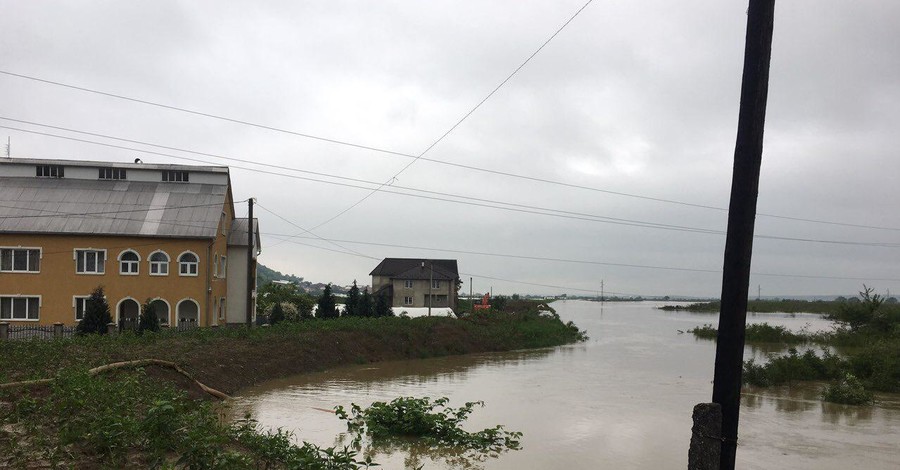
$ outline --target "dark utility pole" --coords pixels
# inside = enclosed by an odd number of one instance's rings
[[[254,231],[253,222],[254,218],[253,213],[254,198],[248,198],[248,236],[247,241],[248,245],[247,250],[247,280],[246,323],[248,327],[252,327],[252,315],[254,302],[253,295],[255,288],[255,270],[253,252],[254,254]]]
[[[720,404],[722,411],[722,445],[720,470],[734,470],[735,461],[741,390],[745,329],[754,227],[760,173],[774,14],[774,0],[750,0],[749,5],[739,114],[723,271],[723,278],[712,402]]]

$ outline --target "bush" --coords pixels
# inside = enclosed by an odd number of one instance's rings
[[[87,300],[83,319],[77,324],[76,331],[79,335],[90,334],[107,334],[108,323],[112,323],[112,319],[109,306],[105,298],[104,290],[102,286],[98,286],[91,294],[90,298]]]
[[[157,332],[160,330],[160,326],[159,319],[155,311],[155,309],[151,304],[151,300],[147,299],[141,307],[141,313],[138,326],[137,333],[141,334],[146,331]]]
[[[847,373],[841,379],[826,386],[822,393],[822,398],[826,401],[835,403],[855,405],[868,405],[874,403],[874,397],[872,393],[866,390],[858,378],[851,374]]]
[[[284,309],[280,303],[276,303],[272,308],[271,312],[269,316],[269,324],[274,325],[285,320],[285,314]]]
[[[813,350],[808,350],[801,355],[795,348],[789,348],[789,354],[771,359],[766,364],[757,365],[753,359],[745,361],[743,369],[743,381],[752,385],[761,386],[770,386],[788,383],[795,381],[814,380],[824,380],[835,379],[841,376],[843,370],[846,366],[846,362],[827,351],[823,351],[822,357],[817,356]]]

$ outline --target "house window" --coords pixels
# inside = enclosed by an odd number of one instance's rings
[[[165,170],[162,173],[162,182],[189,182],[189,174],[187,171]]]
[[[157,251],[150,255],[149,259],[150,267],[150,275],[155,276],[164,276],[168,275],[169,257],[165,252]]]
[[[432,289],[439,289],[440,287],[440,280],[432,280]]]
[[[64,167],[61,165],[37,165],[36,168],[36,176],[39,177],[56,178],[60,178],[64,177]]]
[[[225,296],[219,299],[218,317],[220,320],[224,320],[226,315],[226,305],[227,305]]]
[[[76,269],[76,273],[81,274],[103,274],[105,271],[105,260],[106,250],[82,249],[75,249]]]
[[[198,259],[196,255],[190,252],[186,252],[179,256],[179,274],[182,276],[198,276]]]
[[[0,297],[0,320],[11,320],[34,321],[39,321],[40,297]]]
[[[0,248],[0,272],[29,272],[36,273],[40,271],[41,250],[38,248]]]
[[[81,321],[84,317],[87,307],[89,296],[74,296],[75,321]]]
[[[226,278],[227,270],[227,257],[223,255],[219,257],[218,264],[218,276],[223,279]]]
[[[404,305],[412,305],[413,303],[413,297],[411,296],[405,296],[403,301]]]
[[[405,280],[404,283],[404,287],[407,288],[413,288],[413,280]]]
[[[139,264],[140,260],[139,256],[135,251],[128,250],[119,255],[120,267],[120,274],[125,275],[135,275],[139,274]]]
[[[99,168],[99,179],[120,180],[126,179],[126,170],[122,168],[103,167],[105,168]]]

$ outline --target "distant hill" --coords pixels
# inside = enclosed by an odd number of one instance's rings
[[[327,283],[314,283],[303,279],[305,278],[289,274],[284,274],[267,267],[260,263],[257,267],[257,283],[260,288],[273,281],[286,281],[298,285],[303,291],[315,295],[319,295]],[[347,290],[344,286],[332,285],[332,291],[336,294],[346,294]]]
[[[260,263],[257,267],[257,282],[259,286],[263,286],[275,280],[291,282],[297,284],[302,284],[304,278],[289,274],[283,274],[280,272],[267,267]]]

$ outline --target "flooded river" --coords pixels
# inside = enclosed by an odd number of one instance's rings
[[[265,427],[293,430],[298,438],[326,447],[340,443],[346,426],[327,410],[353,402],[362,405],[403,396],[450,397],[451,407],[482,399],[487,406],[474,412],[466,427],[472,431],[499,424],[523,433],[522,449],[479,461],[454,458],[417,446],[371,450],[374,459],[389,470],[424,464],[426,469],[465,468],[502,469],[686,469],[693,405],[710,399],[715,346],[713,341],[698,340],[684,330],[717,320],[717,315],[657,311],[658,302],[608,303],[565,301],[551,304],[564,320],[572,320],[592,337],[587,343],[544,350],[498,353],[360,365],[273,381],[245,391],[232,408],[237,417],[248,411]],[[808,384],[791,388],[746,390],[742,404],[738,454],[738,469],[900,469],[900,395],[881,395],[878,407],[860,407],[825,404],[817,400],[818,385]],[[751,314],[747,321],[784,325],[792,329],[828,329],[830,324],[817,315]],[[763,356],[777,349],[748,348],[744,357]]]

